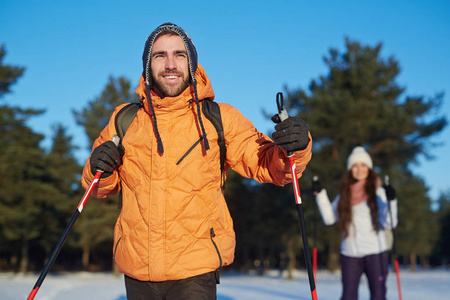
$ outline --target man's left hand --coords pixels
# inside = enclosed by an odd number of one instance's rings
[[[272,138],[277,146],[281,149],[285,150],[288,152],[303,150],[307,147],[310,140],[308,133],[308,127],[305,121],[303,121],[299,116],[294,116],[286,119],[275,126],[276,131],[272,134]]]

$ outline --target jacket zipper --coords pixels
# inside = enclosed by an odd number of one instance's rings
[[[115,261],[115,257],[118,246],[121,240],[121,237],[120,237],[117,242],[114,249],[113,258],[114,263]]]
[[[188,156],[191,151],[202,141],[203,137],[202,135],[186,152],[177,162],[176,165],[179,165],[184,159],[184,158]],[[189,101],[189,105],[192,105],[194,101],[195,100],[191,99]]]
[[[184,158],[200,143],[203,138],[204,137],[200,137],[199,140],[196,141],[187,151],[177,162],[176,165],[179,165]]]
[[[218,248],[213,238],[215,237],[215,233],[213,228],[211,228],[210,231],[210,237],[213,244],[215,248],[219,258],[220,263],[219,268],[223,267],[222,266],[222,260],[219,249]]]

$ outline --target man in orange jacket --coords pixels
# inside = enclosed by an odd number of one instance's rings
[[[234,258],[235,238],[232,220],[222,192],[222,175],[219,160],[220,155],[217,133],[211,122],[205,122],[200,108],[205,101],[213,101],[215,96],[209,79],[198,61],[195,47],[188,34],[177,25],[166,23],[153,30],[146,42],[143,57],[143,73],[136,92],[140,97],[142,106],[127,131],[121,146],[117,147],[110,139],[116,132],[114,121],[115,115],[126,103],[117,107],[109,122],[94,143],[92,153],[83,170],[82,182],[84,189],[89,186],[97,170],[104,170],[98,187],[92,194],[100,199],[122,191],[122,209],[115,226],[114,235],[114,261],[125,276],[125,283],[128,299],[185,299],[189,300],[216,299],[216,285],[219,281],[218,270],[223,266],[231,264]],[[311,158],[312,139],[304,121],[297,117],[291,117],[276,125],[271,139],[258,131],[236,108],[224,103],[219,103],[227,151],[224,170],[231,168],[241,175],[260,182],[284,185],[292,181],[286,151],[293,151],[299,177]]]

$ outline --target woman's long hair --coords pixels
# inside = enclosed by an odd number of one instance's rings
[[[341,180],[340,189],[339,193],[340,197],[337,210],[338,212],[338,225],[339,231],[344,233],[344,237],[348,237],[349,227],[352,220],[352,213],[350,201],[351,196],[350,193],[350,186],[356,182],[352,175],[351,170],[348,170],[343,176]],[[369,169],[369,173],[365,185],[365,191],[368,196],[368,205],[370,210],[373,226],[378,233],[380,226],[378,220],[378,214],[376,197],[377,181],[378,177],[376,173],[373,169]]]

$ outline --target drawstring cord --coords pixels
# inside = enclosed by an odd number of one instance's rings
[[[152,114],[154,125],[155,132],[157,140],[157,144],[158,152],[161,154],[165,153],[164,152],[163,144],[161,139],[157,124],[156,116],[155,111],[153,106],[151,97],[150,92],[150,88],[146,83],[146,89],[148,100],[150,104]]]
[[[200,106],[198,98],[197,89],[197,83],[194,76],[192,81],[192,85],[194,90],[194,96],[197,108],[198,118],[202,132],[201,138],[199,139],[204,141],[205,150],[209,150],[210,149],[209,144],[204,126],[202,118]],[[157,143],[158,151],[161,155],[162,154],[164,153],[164,149],[163,145],[158,128],[157,124],[157,120],[153,104],[151,99],[150,90],[149,86],[146,83],[146,88],[147,96],[149,101],[152,114],[155,131],[156,139],[157,137]]]

